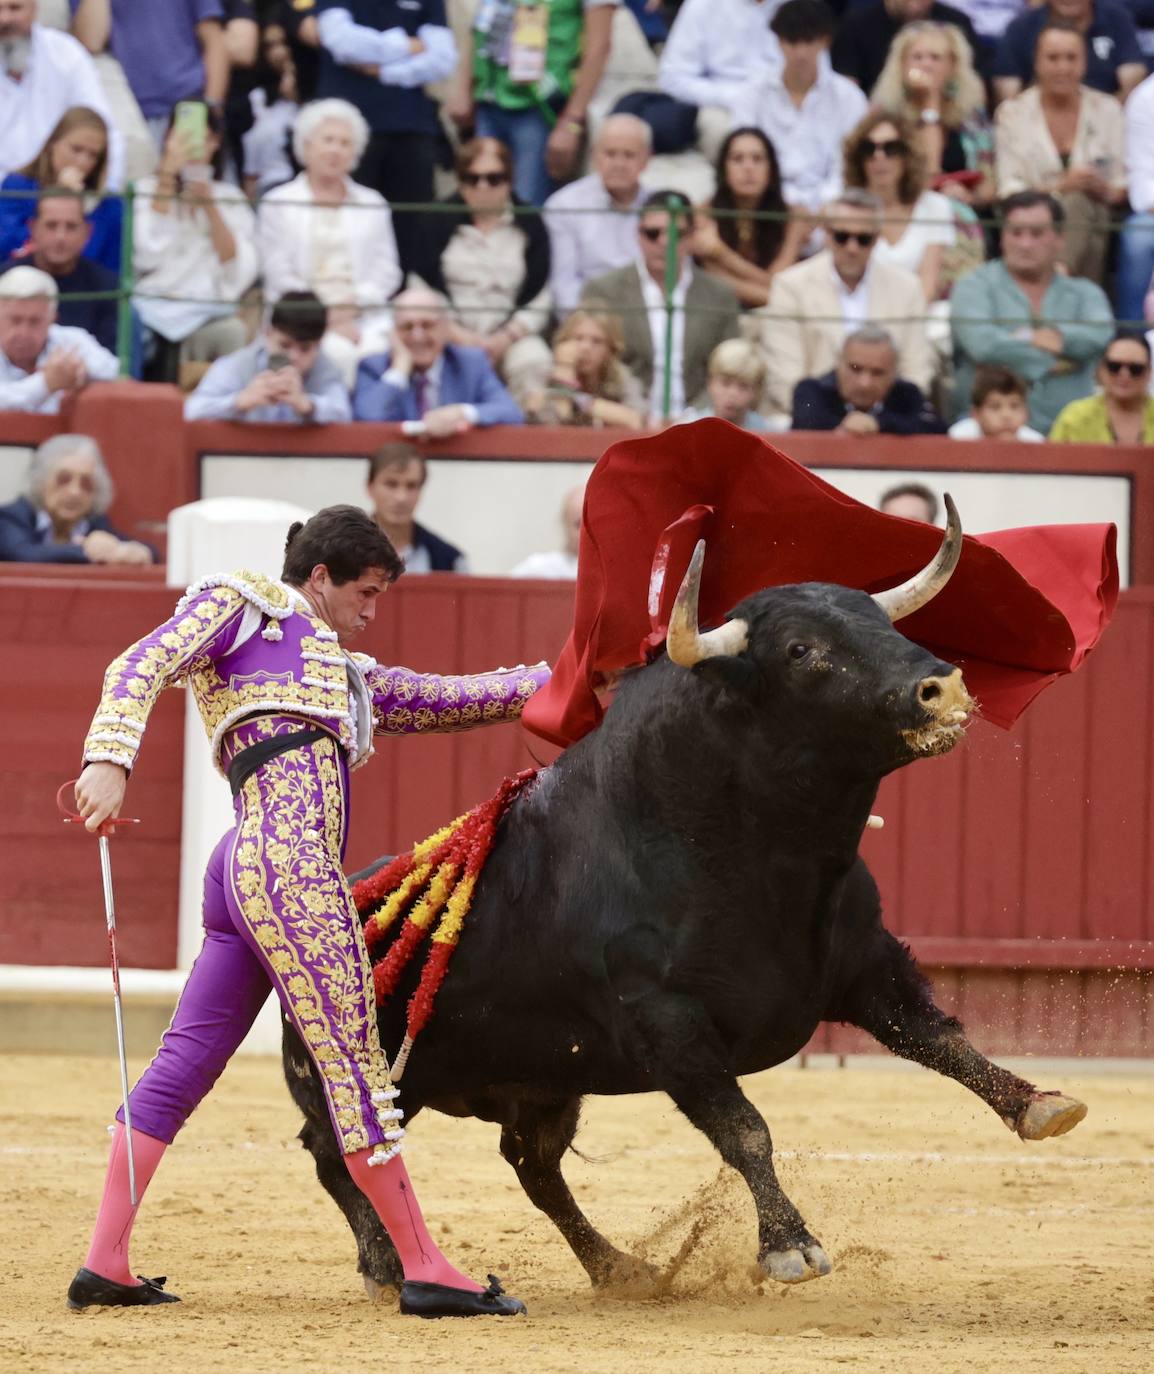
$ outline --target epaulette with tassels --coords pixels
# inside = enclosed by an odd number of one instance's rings
[[[394,992],[401,976],[422,941],[432,932],[430,946],[418,986],[409,1001],[405,1038],[390,1071],[393,1081],[400,1080],[415,1039],[432,1015],[434,1001],[445,976],[470,906],[476,882],[489,854],[498,825],[510,804],[537,775],[531,768],[505,780],[494,797],[467,812],[371,876],[356,883],[351,892],[362,917],[369,913],[364,926],[366,943],[373,962],[376,1000],[379,1006]],[[388,932],[403,917],[404,925],[386,951],[378,957]]]

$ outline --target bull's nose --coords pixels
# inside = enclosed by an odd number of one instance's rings
[[[974,704],[964,684],[961,670],[955,667],[949,674],[929,676],[919,682],[916,691],[917,701],[940,720],[964,719],[973,708]]]

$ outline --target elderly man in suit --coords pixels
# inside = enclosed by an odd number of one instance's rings
[[[621,361],[636,375],[649,399],[651,415],[669,417],[683,412],[688,406],[706,403],[708,360],[716,345],[739,334],[739,302],[730,287],[697,269],[690,258],[692,211],[686,199],[676,192],[657,191],[646,198],[638,224],[639,260],[588,282],[581,296],[581,307],[620,315],[626,344]],[[677,232],[673,248],[677,274],[669,301],[665,298],[670,249],[670,229],[675,221]],[[666,395],[665,360],[667,337],[670,345],[670,384]]]
[[[918,278],[906,270],[874,259],[873,248],[880,234],[884,209],[881,201],[869,192],[850,188],[828,207],[825,218],[826,249],[775,276],[767,305],[762,312],[761,340],[769,361],[770,402],[775,410],[790,414],[796,383],[807,377],[819,377],[834,369],[846,335],[869,323],[885,326],[898,349],[898,373],[926,392],[934,373],[933,357],[925,328],[926,303]]]
[[[423,287],[404,290],[394,299],[394,340],[392,350],[364,358],[358,369],[353,399],[353,419],[412,423],[414,431],[437,439],[462,433],[476,426],[523,423],[523,414],[499,379],[483,349],[454,345],[448,342],[449,319],[447,299],[439,293]]]

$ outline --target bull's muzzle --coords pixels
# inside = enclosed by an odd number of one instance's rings
[[[967,690],[960,669],[955,668],[949,673],[924,677],[915,687],[916,702],[930,717],[924,724],[902,732],[907,744],[915,754],[929,755],[947,752],[961,739],[975,704]]]

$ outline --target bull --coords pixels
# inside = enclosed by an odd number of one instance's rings
[[[893,770],[954,748],[974,708],[959,670],[903,636],[892,624],[940,591],[961,554],[961,529],[951,501],[946,536],[930,565],[902,587],[874,595],[829,584],[778,586],[749,596],[713,631],[699,631],[696,605],[704,549],[699,545],[674,607],[664,656],[625,675],[602,725],[566,751],[507,812],[476,892],[464,939],[404,1079],[409,1121],[426,1107],[500,1124],[500,1148],[530,1200],[555,1224],[596,1286],[636,1277],[639,1263],[604,1239],[577,1205],[560,1170],[586,1095],[663,1091],[743,1178],[757,1207],[759,1267],[774,1280],[794,1284],[828,1274],[831,1262],[775,1176],[770,1130],[737,1081],[797,1055],[823,1019],[861,1027],[891,1051],[954,1079],[974,1092],[1023,1140],[1063,1134],[1086,1115],[1083,1103],[1038,1088],[986,1059],[970,1044],[959,1021],[940,1010],[911,953],[883,925],[878,889],[857,850],[881,779]],[[313,1063],[293,1030],[285,1029],[284,1064],[291,1093],[306,1117],[301,1139],[314,1156],[318,1177],[350,1222],[369,1291],[401,1281],[398,1261],[374,1212],[342,1166]],[[415,972],[379,1013],[382,1042],[398,1045]]]

